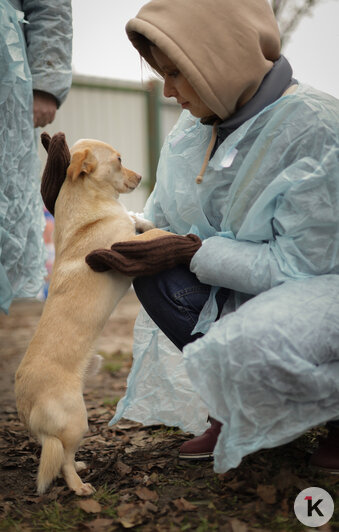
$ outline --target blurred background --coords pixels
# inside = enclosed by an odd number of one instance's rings
[[[120,199],[130,211],[141,212],[154,185],[160,149],[166,135],[175,123],[181,111],[174,100],[165,99],[162,94],[162,84],[141,62],[138,54],[129,41],[125,33],[125,26],[128,20],[134,17],[146,1],[142,0],[90,0],[72,0],[74,37],[73,42],[73,84],[67,99],[58,112],[53,124],[45,128],[51,135],[59,131],[64,131],[70,147],[78,138],[95,138],[109,143],[121,152],[124,165],[142,175],[143,179],[140,186],[131,195],[121,195]],[[279,24],[282,38],[282,52],[291,63],[295,78],[339,98],[339,69],[338,65],[339,37],[339,0],[270,0]],[[48,276],[40,298],[46,298],[54,257],[53,232],[53,218],[45,210],[46,226],[44,236],[48,254],[47,266]],[[47,156],[40,145],[39,152],[43,167]]]
[[[130,18],[134,17],[146,0],[72,0],[74,33],[73,48],[73,85],[67,100],[61,108],[53,125],[47,128],[50,134],[63,130],[70,146],[79,138],[90,137],[106,141],[121,151],[125,165],[141,174],[144,178],[141,187],[131,195],[122,196],[121,200],[133,211],[141,211],[154,182],[160,148],[165,136],[177,119],[181,109],[174,103],[162,97],[161,81],[150,81],[152,74],[142,65],[138,54],[129,41],[125,33],[125,25]],[[338,62],[339,40],[339,0],[271,0],[282,34],[283,52],[294,68],[294,77],[339,98],[339,71]],[[41,148],[41,158],[46,157]]]
[[[339,49],[339,0],[271,0],[282,34],[283,52],[294,66],[295,75],[304,81],[339,96],[339,74],[337,53]],[[124,28],[127,21],[134,16],[142,6],[148,2],[144,0],[97,0],[94,7],[93,0],[73,0],[74,32],[74,44],[73,61],[75,73],[107,77],[117,79],[126,79],[140,81],[142,77],[138,55],[127,39]]]

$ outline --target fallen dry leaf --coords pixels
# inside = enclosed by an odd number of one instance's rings
[[[148,511],[153,512],[151,513],[156,513],[158,511],[158,507],[151,502],[149,501],[145,501],[143,505],[143,510],[147,512]]]
[[[120,430],[124,430],[135,429],[141,426],[139,423],[127,420],[123,419],[125,420],[121,420],[114,426],[115,430],[116,431]]]
[[[285,469],[281,471],[272,479],[272,482],[276,487],[279,491],[283,491],[287,489],[292,486],[295,487],[299,487],[300,483],[300,479],[290,470],[289,469]]]
[[[98,502],[93,499],[84,499],[86,500],[77,501],[77,506],[78,506],[87,513],[97,513],[101,512],[101,506]]]
[[[104,532],[112,525],[114,520],[113,519],[97,518],[95,520],[85,523],[85,529],[90,531],[91,532]]]
[[[143,509],[136,504],[130,503],[123,503],[117,507],[117,512],[119,517],[119,521],[124,528],[131,528],[137,525],[142,523],[144,519],[144,515]]]
[[[145,442],[152,442],[153,440],[154,439],[147,434],[148,433],[141,432],[139,433],[138,433],[131,438],[131,444],[138,447],[139,446],[144,446]]]
[[[232,532],[248,532],[248,529],[247,524],[235,518],[229,521],[230,524],[232,529]]]
[[[117,461],[115,466],[117,471],[120,475],[125,475],[129,474],[132,470],[132,468],[126,464],[121,461]]]
[[[150,476],[149,478],[152,483],[154,483],[158,482],[159,476],[157,473],[153,472]]]
[[[117,512],[119,517],[124,517],[127,515],[136,508],[136,505],[133,503],[122,503],[124,504],[120,504],[117,508]]]
[[[185,499],[185,498],[182,497],[178,499],[172,501],[178,510],[183,511],[193,511],[197,509],[197,506],[196,506]]]
[[[246,485],[246,481],[244,480],[240,480],[240,481],[236,478],[235,478],[231,481],[227,482],[227,488],[231,488],[233,491],[237,491],[241,488]]]
[[[141,488],[137,488],[135,492],[137,496],[141,499],[145,501],[157,501],[159,497],[157,493],[157,492],[154,491],[149,489],[146,487],[139,487]]]
[[[265,503],[270,504],[274,504],[276,503],[276,499],[277,491],[275,486],[271,485],[263,485],[259,484],[257,487],[257,493],[258,495]]]

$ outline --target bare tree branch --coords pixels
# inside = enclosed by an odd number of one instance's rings
[[[311,14],[315,6],[327,0],[271,0],[271,4],[280,28],[282,45],[286,44],[291,35],[298,25],[303,17]]]

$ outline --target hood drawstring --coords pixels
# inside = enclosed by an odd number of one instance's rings
[[[196,183],[198,184],[202,183],[204,174],[209,161],[210,156],[212,152],[217,136],[217,127],[219,123],[219,120],[218,120],[214,122],[212,130],[212,134],[210,142],[207,149],[201,169],[198,176],[196,178]]]

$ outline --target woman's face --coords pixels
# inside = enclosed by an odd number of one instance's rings
[[[175,97],[179,105],[184,109],[188,109],[194,117],[205,118],[215,114],[199,97],[193,88],[170,59],[156,47],[152,45],[151,50],[152,54],[164,79],[164,96],[168,98],[171,97]]]

